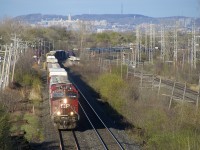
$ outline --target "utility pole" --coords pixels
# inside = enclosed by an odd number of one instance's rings
[[[150,24],[150,42],[149,55],[149,63],[153,63],[153,24]]]
[[[155,45],[156,37],[156,30],[154,25],[152,31],[153,29],[152,33],[153,31],[152,35],[153,33],[153,47],[155,50],[156,45],[155,47],[156,43]]]
[[[7,45],[5,45],[5,50],[4,55],[3,66],[0,80],[1,84],[0,85],[1,85],[1,89],[5,88],[4,87],[5,81],[5,65],[7,54]]]
[[[135,60],[136,62],[138,61],[138,64],[141,61],[141,51],[140,51],[140,30],[139,27],[136,28],[136,50],[137,51],[135,57],[136,57],[137,54],[137,58],[135,58]],[[136,63],[137,64],[137,63]]]
[[[164,63],[165,57],[165,30],[163,26],[161,28],[161,58]]]
[[[147,56],[148,50],[148,27],[146,27],[145,30],[145,53]]]
[[[14,57],[13,61],[12,74],[11,78],[11,82],[13,82],[14,78],[14,75],[16,62],[18,58],[18,50],[19,42],[17,38],[16,37],[16,33],[14,39],[11,39],[14,41],[13,52],[13,57]]]
[[[9,74],[10,76],[11,59],[12,53],[11,55],[12,48],[13,47],[9,46],[9,49],[7,63],[8,61],[6,68],[6,77],[5,75],[6,78],[4,86],[4,89],[6,85],[7,87],[9,84],[10,78]]]
[[[188,47],[187,52],[188,56],[187,60],[188,58],[188,64],[192,63],[191,62],[190,58],[191,59],[190,55],[191,57],[191,42],[189,38],[188,40]]]
[[[177,45],[177,23],[174,30],[174,67],[176,63],[177,65],[177,52],[178,54]]]
[[[197,69],[196,68],[196,42],[195,27],[195,22],[192,28],[192,36],[191,45],[190,60],[191,68]]]

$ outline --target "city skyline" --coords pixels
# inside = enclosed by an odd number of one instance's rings
[[[58,0],[60,1],[52,0],[45,0],[41,1],[37,0],[0,0],[1,5],[0,6],[1,13],[0,14],[0,18],[9,17],[15,17],[21,15],[32,14],[36,13],[47,14],[68,15],[69,14],[73,15],[88,14],[139,14],[152,17],[164,17],[177,16],[196,17],[200,17],[200,1],[198,0],[142,0],[138,1],[128,0],[103,0],[99,1],[89,0]]]

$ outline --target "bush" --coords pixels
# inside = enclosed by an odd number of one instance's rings
[[[39,123],[39,118],[37,116],[30,114],[25,114],[24,116],[24,120],[27,120],[28,122],[28,124],[24,124],[26,125],[21,126],[21,130],[25,130],[26,131],[26,135],[25,136],[28,141],[40,140],[41,142],[43,139],[42,132]]]
[[[41,93],[42,82],[41,81],[37,76],[36,78],[34,78],[32,85],[32,87],[36,92]]]
[[[31,86],[33,81],[33,79],[32,75],[28,74],[25,74],[23,77],[22,84],[25,86]]]
[[[115,74],[111,74],[107,73],[106,74],[102,74],[95,83],[95,86],[99,91],[103,99],[107,100],[117,111],[121,110],[123,104],[123,100],[121,96],[119,91],[125,87],[125,83],[124,82],[121,78],[121,77]]]
[[[2,106],[0,106],[0,149],[9,149],[10,145],[10,139],[9,137],[10,133],[9,129],[10,130],[9,118],[8,114],[7,114]]]

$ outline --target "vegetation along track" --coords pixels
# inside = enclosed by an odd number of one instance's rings
[[[76,150],[80,150],[80,148],[76,135],[74,130],[69,131],[67,130],[58,130],[60,141],[60,149],[63,150],[72,149]]]
[[[102,148],[107,149],[116,149],[114,150],[120,149],[124,149],[118,140],[111,131],[106,125],[96,112],[93,107],[92,107],[87,99],[76,85],[76,84],[73,83],[79,91],[79,92],[81,96],[79,103],[80,107],[85,115],[89,122],[92,127],[93,130],[96,134],[99,140],[102,145]]]

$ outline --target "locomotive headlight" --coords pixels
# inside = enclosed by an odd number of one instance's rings
[[[73,116],[74,114],[74,112],[70,112],[70,115]]]
[[[67,98],[65,98],[64,100],[63,98],[63,103],[65,103],[66,105],[67,101]]]
[[[58,116],[62,114],[61,113],[59,110],[57,113]]]

